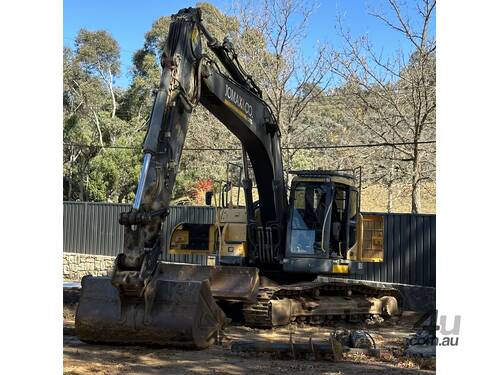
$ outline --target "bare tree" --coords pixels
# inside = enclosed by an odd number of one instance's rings
[[[289,148],[297,143],[304,144],[302,136],[306,126],[301,120],[301,116],[314,100],[320,96],[331,82],[328,65],[330,55],[327,45],[318,44],[314,56],[306,58],[301,51],[301,45],[306,35],[312,14],[317,7],[315,3],[293,0],[263,0],[259,2],[246,1],[238,6],[241,33],[237,45],[243,64],[255,78],[262,90],[276,117],[282,136],[282,142],[285,149],[284,169],[288,172],[292,167],[293,157],[297,151]]]
[[[421,141],[435,138],[435,113],[436,109],[435,78],[435,60],[436,44],[434,36],[429,31],[434,14],[436,0],[420,0],[415,3],[418,17],[411,20],[409,16],[404,14],[400,3],[395,0],[387,0],[391,14],[387,15],[377,11],[369,13],[390,28],[404,37],[414,49],[408,55],[400,51],[393,57],[385,57],[377,51],[366,36],[356,40],[343,27],[340,18],[338,23],[341,37],[346,44],[332,70],[343,79],[350,90],[352,118],[357,124],[367,131],[370,138],[390,144],[395,144],[385,163],[387,175],[386,180],[390,188],[396,180],[407,181],[411,186],[411,212],[418,213],[421,207],[420,196],[422,182],[435,178],[434,148],[427,145],[421,145]],[[390,194],[388,208],[391,209]]]

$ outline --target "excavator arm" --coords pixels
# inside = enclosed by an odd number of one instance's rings
[[[121,214],[119,222],[125,227],[124,250],[117,256],[111,279],[86,278],[82,280],[82,296],[77,314],[76,325],[80,338],[89,341],[167,344],[205,347],[223,322],[223,314],[209,294],[217,290],[217,285],[223,285],[220,294],[227,298],[241,300],[255,297],[258,284],[258,268],[232,267],[199,268],[176,267],[159,262],[160,254],[166,250],[166,238],[162,227],[169,210],[171,198],[192,111],[199,104],[203,105],[239,139],[252,164],[260,201],[260,221],[249,218],[250,261],[257,265],[276,265],[283,257],[282,239],[284,235],[287,205],[280,146],[279,129],[270,108],[262,99],[262,93],[253,80],[241,67],[231,43],[226,40],[221,44],[203,27],[200,9],[187,8],[172,16],[167,42],[161,60],[162,71],[160,83],[150,117],[149,126],[143,145],[144,158],[134,202],[130,211]],[[219,61],[212,60],[202,53],[202,36],[206,38],[207,44]],[[231,279],[220,275],[237,275]],[[211,280],[211,289],[207,284]]]
[[[118,256],[113,281],[113,285],[135,294],[139,294],[155,268],[159,256],[167,245],[161,230],[163,218],[167,215],[192,110],[199,103],[205,107],[229,129],[241,142],[253,166],[260,202],[261,223],[255,223],[254,231],[268,227],[282,227],[286,210],[286,199],[278,127],[271,111],[261,97],[261,92],[252,79],[240,67],[234,50],[227,40],[221,45],[202,25],[200,9],[187,8],[173,17],[165,50],[161,60],[163,70],[150,119],[149,128],[143,145],[144,160],[135,198],[131,211],[121,214],[120,223],[125,226],[125,251]],[[275,231],[274,241],[267,248],[270,253],[259,257],[263,249],[255,252],[253,259],[256,264],[276,262],[280,258],[279,249],[280,233]],[[228,73],[223,73],[218,64],[202,54],[201,35],[206,37],[207,43]]]

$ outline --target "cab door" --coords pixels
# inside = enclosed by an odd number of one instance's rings
[[[328,258],[330,250],[330,241],[331,219],[333,186],[331,184],[308,182],[298,182],[292,189],[289,217],[287,242],[289,240],[289,246],[287,246],[287,256],[296,257],[305,257]]]

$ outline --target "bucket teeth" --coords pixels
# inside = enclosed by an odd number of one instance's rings
[[[142,292],[138,293],[134,284],[130,292],[125,284],[117,288],[113,286],[109,277],[97,277],[87,276],[82,279],[82,287],[79,305],[76,314],[75,325],[77,334],[82,341],[105,343],[155,345],[197,348],[206,348],[216,339],[218,331],[222,329],[226,319],[223,312],[216,303],[214,298],[236,301],[254,301],[258,290],[259,280],[258,269],[250,267],[219,267],[159,262],[151,279]]]
[[[154,294],[148,309],[143,298],[133,298],[121,296],[116,288],[111,285],[111,278],[86,276],[82,280],[82,287],[80,300],[76,315],[75,324],[77,334],[81,340],[90,342],[170,346],[202,349],[208,347],[216,338],[218,332],[223,326],[226,317],[212,296],[208,280],[194,281],[170,280],[157,276],[151,281]]]

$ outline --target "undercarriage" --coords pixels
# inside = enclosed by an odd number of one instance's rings
[[[380,286],[374,286],[362,281],[339,278],[324,278],[320,277],[314,281],[285,285],[278,285],[262,277],[256,302],[251,304],[244,304],[243,311],[245,324],[252,327],[267,328],[284,325],[294,322],[306,322],[310,324],[329,324],[340,318],[352,321],[372,315],[379,315],[386,318],[398,314],[398,305],[399,293],[397,289]]]
[[[267,328],[286,325],[294,321],[315,324],[328,324],[339,318],[351,320],[372,315],[387,317],[398,314],[398,291],[392,288],[371,285],[359,280],[319,277],[315,281],[280,285],[265,277],[259,277],[258,269],[254,267],[208,266],[160,262],[151,280],[140,297],[134,297],[120,292],[112,285],[109,277],[85,277],[82,281],[82,293],[77,311],[76,328],[78,335],[83,341],[96,342],[138,344],[151,344],[204,349],[214,342],[219,332],[229,320],[224,312],[225,306],[241,306],[245,326]]]

